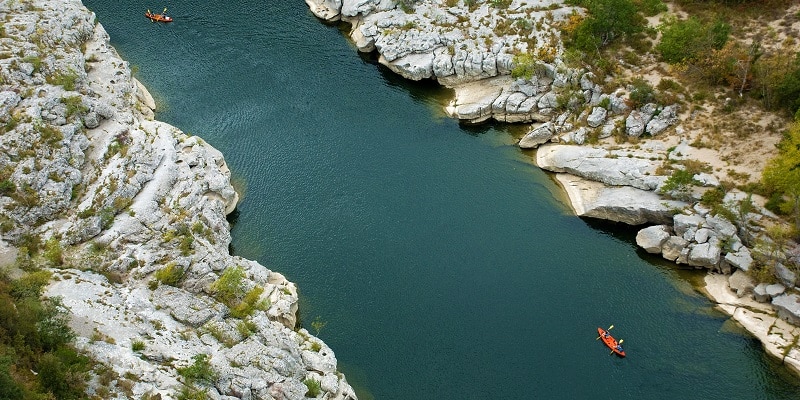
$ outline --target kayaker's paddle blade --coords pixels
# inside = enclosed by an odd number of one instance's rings
[[[614,325],[613,324],[609,326],[608,330],[610,330],[614,328]]]

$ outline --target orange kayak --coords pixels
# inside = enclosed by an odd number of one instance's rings
[[[166,23],[174,21],[173,20],[173,18],[168,16],[164,14],[156,14],[149,11],[145,13],[145,16],[149,19],[154,22],[162,22]]]
[[[598,334],[600,338],[605,344],[608,347],[612,350],[612,352],[616,354],[621,357],[625,357],[625,352],[622,347],[608,332],[608,331],[598,326]]]

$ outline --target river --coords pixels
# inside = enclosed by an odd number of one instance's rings
[[[337,26],[319,22],[302,1],[236,0],[225,2],[174,0],[165,4],[176,21],[166,26],[147,21],[141,1],[84,0],[110,34],[112,43],[158,101],[157,118],[201,137],[224,153],[243,198],[234,214],[232,251],[282,273],[300,286],[302,324],[333,348],[343,371],[361,399],[787,399],[800,397],[799,381],[764,353],[759,343],[739,329],[691,287],[698,274],[679,270],[637,249],[630,228],[587,222],[572,215],[556,183],[531,163],[532,154],[514,146],[519,131],[504,125],[465,127],[441,114],[450,92],[431,83],[407,82],[378,65],[371,56],[359,55]],[[596,327],[614,325],[612,334],[623,339],[628,358],[613,357],[596,338]],[[162,4],[152,3],[153,11],[161,11]]]

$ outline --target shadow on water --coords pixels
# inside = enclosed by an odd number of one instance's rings
[[[639,258],[655,268],[657,268],[663,273],[673,278],[677,289],[686,294],[693,295],[699,293],[699,289],[705,284],[703,279],[706,274],[706,270],[693,267],[681,264],[677,264],[664,258],[657,254],[652,254],[643,249],[636,244],[636,234],[648,224],[634,226],[623,223],[592,218],[581,218],[587,225],[593,229],[613,238],[618,241],[628,244]],[[683,285],[679,283],[689,284],[691,287]]]
[[[505,133],[517,140],[524,135],[528,128],[528,124],[522,123],[513,123],[499,122],[493,120],[475,124],[475,123],[460,122],[459,125],[462,131],[472,136],[478,136],[492,131]],[[527,152],[527,150],[519,149],[523,152]]]
[[[231,232],[239,221],[240,213],[238,206],[230,213],[226,216],[226,220],[227,220],[230,226]],[[234,241],[231,241],[228,247],[229,253],[233,255],[237,254],[234,245]]]

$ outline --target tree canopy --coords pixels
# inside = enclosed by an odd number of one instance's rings
[[[587,8],[588,15],[573,31],[570,38],[570,44],[582,51],[593,51],[601,48],[620,38],[633,35],[642,31],[645,26],[645,20],[639,13],[636,5],[630,0],[573,0],[568,3]]]

